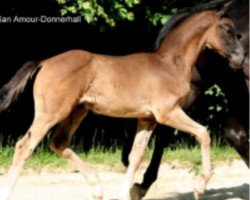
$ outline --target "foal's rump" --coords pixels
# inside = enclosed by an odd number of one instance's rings
[[[94,74],[91,69],[91,63],[93,58],[92,54],[84,51],[76,50],[66,52],[45,60],[41,61],[42,68],[37,75],[34,85],[34,96],[36,112],[42,113],[53,114],[51,113],[63,115],[65,118],[79,102],[82,95],[88,88],[93,78]]]
[[[87,89],[83,86],[87,86],[90,81],[91,77],[91,69],[89,66],[87,71],[86,66],[90,64],[92,60],[93,54],[83,51],[77,50],[73,50],[39,62],[35,62],[31,61],[24,64],[11,79],[11,80],[0,89],[0,112],[8,108],[10,104],[14,101],[18,99],[19,95],[23,92],[27,83],[35,74],[36,76],[34,83],[34,99],[38,110],[41,111],[41,106],[43,103],[47,110],[48,111],[52,112],[58,109],[58,107],[62,105],[62,103],[69,103],[69,106],[76,103],[76,99],[80,100],[80,93]],[[54,105],[45,105],[47,101],[52,103]]]

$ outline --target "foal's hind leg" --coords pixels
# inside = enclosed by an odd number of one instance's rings
[[[20,171],[25,162],[31,155],[34,150],[38,144],[46,134],[51,127],[56,123],[51,117],[43,115],[40,115],[40,117],[36,117],[33,122],[30,128],[23,138],[18,141],[15,148],[15,152],[11,167],[7,175],[5,184],[0,193],[0,200],[7,200],[10,198],[11,192],[12,191],[18,177]]]
[[[71,142],[72,137],[74,133],[87,113],[87,111],[83,106],[79,106],[72,112],[70,116],[58,124],[56,131],[53,136],[52,139],[50,146],[51,149],[63,157],[70,163],[80,171],[86,179],[89,184],[93,187],[93,195],[95,200],[101,200],[102,198],[102,187],[101,189],[99,178],[94,170],[92,169],[79,158],[73,150],[69,147]]]
[[[124,183],[123,184],[121,198],[122,200],[126,200],[130,199],[130,190],[132,186],[134,176],[141,163],[150,138],[152,133],[155,126],[155,121],[148,120],[142,119],[138,119],[137,127],[137,131],[135,137],[132,149],[129,156],[129,163],[125,177]]]
[[[177,107],[170,112],[168,113],[164,113],[164,109],[157,109],[161,111],[162,112],[155,113],[155,114],[156,119],[159,123],[167,125],[182,131],[185,132],[189,133],[194,136],[195,136],[197,140],[200,144],[201,145],[202,161],[202,170],[199,184],[197,188],[195,188],[194,194],[196,200],[200,199],[206,188],[206,186],[211,176],[211,165],[210,144],[211,142],[209,134],[206,128],[194,121],[184,113],[184,112],[181,108]]]

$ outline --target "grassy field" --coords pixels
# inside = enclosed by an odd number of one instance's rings
[[[38,171],[43,170],[53,171],[56,170],[65,170],[69,167],[66,161],[54,153],[41,147],[39,147],[34,153],[32,157],[26,163],[24,169],[29,171],[30,170]],[[188,148],[183,146],[173,150],[166,147],[163,158],[163,162],[167,163],[176,167],[188,167],[192,170],[198,170],[200,165],[200,150],[198,147],[192,148]],[[86,153],[84,153],[77,151],[81,158],[87,162],[93,164],[98,167],[104,167],[107,169],[116,170],[120,170],[124,169],[121,160],[121,152],[120,148],[115,151],[104,151],[101,149],[96,149]],[[218,164],[221,162],[229,162],[234,159],[240,159],[237,153],[232,148],[228,146],[220,147],[214,146],[212,149],[212,156],[213,164]],[[14,151],[14,147],[0,148],[0,173],[4,173],[10,166]],[[146,163],[150,161],[153,150],[153,148],[149,148],[145,156],[144,162]]]

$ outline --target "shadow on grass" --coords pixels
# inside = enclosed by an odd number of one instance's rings
[[[217,189],[213,189],[207,190],[202,199],[203,200],[225,200],[234,199],[236,198],[242,200],[249,200],[249,189],[250,185],[248,184],[242,184],[244,185],[234,187],[230,187]],[[146,199],[144,200],[194,200],[194,197],[192,192],[188,192],[190,193],[184,193],[182,194],[176,193],[168,195],[166,198]]]

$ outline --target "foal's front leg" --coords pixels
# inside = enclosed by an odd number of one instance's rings
[[[155,112],[156,119],[159,123],[167,125],[177,129],[195,136],[196,140],[200,143],[201,147],[202,159],[202,169],[200,179],[198,185],[194,190],[194,195],[196,200],[199,200],[205,191],[206,187],[207,184],[211,176],[211,151],[210,146],[211,140],[208,132],[206,128],[203,126],[194,121],[188,116],[185,114],[183,110],[179,107],[175,107],[169,112],[164,112],[164,108],[160,109],[156,109],[162,111],[160,112]]]
[[[148,120],[144,119],[138,119],[136,136],[135,137],[132,149],[129,155],[129,164],[122,188],[121,200],[130,200],[130,192],[135,174],[141,163],[150,138],[152,133],[155,126],[155,121]]]
[[[147,169],[144,175],[142,183],[135,183],[132,188],[131,191],[131,199],[134,200],[140,200],[144,197],[151,186],[156,180],[157,178],[158,172],[163,154],[165,146],[166,146],[167,138],[167,134],[165,134],[162,132],[158,132],[156,135],[154,149],[150,164]]]

